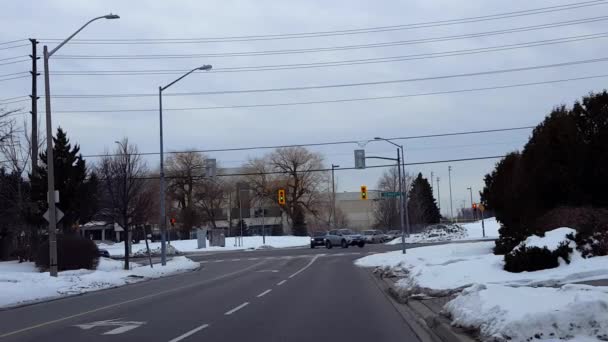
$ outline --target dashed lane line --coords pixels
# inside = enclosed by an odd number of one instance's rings
[[[275,285],[279,286],[283,285],[287,280],[283,280],[278,283]]]
[[[294,273],[288,277],[290,279],[294,277],[308,268],[315,262],[318,257],[325,255],[323,254],[319,254],[314,257],[313,257],[309,263],[299,270]]]
[[[204,329],[210,326],[208,325],[210,324],[204,324],[183,334],[169,341],[170,342],[177,342],[182,340]]]
[[[241,309],[249,305],[249,302],[245,302],[240,305],[226,312],[224,315],[231,315]]]
[[[263,292],[256,296],[258,298],[262,297],[272,291],[271,289],[267,289],[267,290]]]

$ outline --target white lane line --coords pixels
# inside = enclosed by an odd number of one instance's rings
[[[282,285],[288,280],[283,280],[281,281],[275,285],[279,286]]]
[[[249,258],[246,260],[252,260],[250,261],[254,260],[258,260],[258,258]]]
[[[121,302],[112,304],[82,312],[37,324],[24,328],[8,332],[0,335],[0,339],[6,337],[21,333],[68,320],[74,318],[79,317],[93,313],[112,308],[154,297],[187,289],[211,282],[223,279],[249,270],[263,264],[265,262],[263,261],[242,269],[213,278],[194,283],[179,287],[177,287],[128,300]]]
[[[230,315],[243,308],[248,305],[249,305],[249,302],[245,302],[240,305],[236,307],[225,313],[225,315]]]
[[[213,261],[217,263],[219,262],[223,262],[225,260],[222,259],[220,259],[218,260]]]
[[[231,259],[231,261],[238,261],[242,260],[239,258],[235,258],[237,259]]]
[[[257,294],[257,298],[258,298],[262,297],[272,291],[270,290],[272,289],[269,289],[263,292],[258,295]]]
[[[196,333],[201,330],[205,329],[205,328],[209,327],[209,324],[204,324],[179,336],[169,341],[170,342],[177,342],[182,340]]]
[[[316,261],[316,259],[323,255],[324,254],[316,254],[318,255],[314,256],[310,262],[302,268],[293,274],[288,277],[290,279],[294,277],[308,268]]]

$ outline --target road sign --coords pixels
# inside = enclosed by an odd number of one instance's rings
[[[207,177],[215,177],[217,174],[217,164],[216,159],[215,159],[210,158],[206,160],[206,164],[205,167],[206,171],[205,172]]]
[[[64,213],[58,208],[56,208],[56,222],[58,222],[64,217]],[[50,213],[48,209],[47,210],[43,215],[43,216],[47,222],[50,222],[50,216],[49,218]]]
[[[381,192],[381,198],[395,198],[400,197],[400,196],[399,192]]]
[[[365,150],[361,149],[357,149],[359,150],[354,150],[355,164],[355,168],[358,169],[365,169]]]
[[[102,327],[106,326],[115,328],[105,332],[103,335],[114,335],[121,334],[126,332],[137,328],[145,324],[147,322],[135,321],[119,321],[116,319],[111,319],[113,320],[100,321],[83,324],[75,325],[75,327],[78,327],[84,330],[88,330],[97,327]]]

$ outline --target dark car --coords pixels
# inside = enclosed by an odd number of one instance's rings
[[[317,246],[324,246],[325,244],[325,238],[327,234],[327,232],[323,231],[317,231],[312,233],[310,245],[311,248],[315,248]]]
[[[108,251],[104,249],[99,249],[99,256],[101,257],[105,257],[110,258],[110,255]]]

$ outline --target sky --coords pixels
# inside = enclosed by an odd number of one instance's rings
[[[85,156],[116,149],[115,141],[127,137],[143,152],[159,152],[158,87],[168,84],[184,72],[208,63],[214,66],[211,72],[196,72],[164,91],[164,139],[166,151],[219,149],[357,140],[361,143],[309,147],[323,155],[326,166],[354,167],[353,149],[364,148],[368,156],[395,157],[395,147],[385,142],[368,140],[378,136],[388,138],[532,126],[537,125],[556,105],[569,105],[590,92],[604,90],[606,77],[537,85],[462,92],[453,91],[603,75],[606,61],[461,77],[444,76],[540,66],[608,57],[605,37],[588,36],[606,32],[601,27],[608,19],[608,1],[578,2],[579,8],[499,18],[487,16],[571,4],[575,1],[464,1],[442,0],[383,1],[343,0],[271,1],[267,0],[215,1],[94,1],[58,0],[54,1],[8,0],[0,12],[0,43],[34,37],[51,49],[93,17],[114,13],[120,15],[120,20],[98,20],[86,28],[50,58],[53,127],[61,126]],[[418,163],[502,155],[523,148],[532,130],[520,130],[430,138],[394,140],[405,147],[405,163]],[[484,175],[491,171],[498,159],[407,165],[407,172],[433,178],[436,197],[438,176],[441,213],[450,214],[448,165],[452,167],[451,180],[453,210],[470,204],[469,186],[473,189],[473,201],[478,201]],[[5,104],[2,100],[31,94],[31,78],[21,73],[31,71],[31,63],[20,57],[32,53],[28,40],[0,45],[0,76],[0,93],[0,108],[24,110],[19,120],[29,119],[30,102],[26,101]],[[362,184],[373,190],[384,169],[336,170],[338,191],[357,191]],[[272,150],[270,149],[208,153],[222,167],[237,167]],[[372,59],[373,63],[274,70],[227,72],[226,68],[303,64]],[[395,96],[414,96],[375,100],[267,107],[211,108],[220,107]],[[353,84],[368,82],[382,82],[372,85],[296,90],[220,94],[216,92]],[[440,38],[528,27],[525,31],[428,42],[428,38]],[[393,28],[346,34],[328,33],[311,37],[284,36],[291,34],[379,28]],[[70,98],[60,97],[87,94],[145,94],[139,97]],[[398,42],[411,42],[381,46],[292,52],[296,50]],[[140,70],[166,70],[160,73],[91,75],[91,71],[135,71]],[[158,167],[158,155],[145,157],[152,168]],[[405,60],[378,62],[378,58],[410,56]],[[367,160],[368,166],[391,163],[383,160]],[[440,21],[444,24],[410,26],[403,25]],[[475,17],[485,18],[457,23],[450,20]],[[99,56],[126,56],[130,59],[99,59]],[[196,38],[250,37],[234,39],[196,40]],[[39,77],[39,97],[43,94],[43,77]],[[170,94],[194,92],[207,94],[174,96]],[[575,41],[546,44],[565,37]],[[474,54],[492,46],[499,50]],[[45,104],[42,97],[38,103],[41,115]],[[397,79],[412,81],[386,83]],[[265,36],[255,41],[249,36]],[[183,39],[161,42],[157,39]],[[534,45],[521,48],[522,42]],[[204,107],[208,109],[173,110]],[[426,42],[410,43],[424,38]]]

